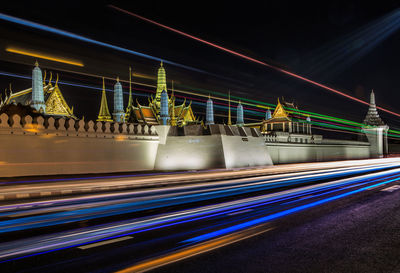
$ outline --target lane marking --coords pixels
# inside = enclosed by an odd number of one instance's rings
[[[393,185],[395,186],[388,187],[381,190],[382,191],[388,192],[392,192],[396,190],[400,189],[400,185]]]
[[[91,244],[78,247],[78,248],[83,250],[92,248],[109,244],[122,241],[123,241],[134,238],[132,237],[134,236],[126,236],[122,237],[114,239],[103,241]]]
[[[238,211],[236,212],[228,213],[227,215],[231,216],[234,215],[245,213],[253,210],[251,209],[247,209],[245,210]]]

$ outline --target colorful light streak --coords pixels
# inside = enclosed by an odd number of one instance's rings
[[[75,234],[70,234],[61,237],[63,238],[60,242],[50,244],[49,240],[40,247],[36,247],[34,251],[39,251],[48,248],[56,248],[48,250],[0,261],[0,263],[8,262],[52,252],[102,241],[120,237],[130,235],[180,224],[208,218],[233,212],[247,208],[259,206],[298,197],[336,187],[342,187],[345,185],[353,185],[363,181],[367,184],[369,180],[376,182],[393,177],[398,176],[398,170],[390,170],[377,174],[370,174],[356,180],[347,179],[343,181],[333,182],[329,185],[320,185],[297,190],[293,192],[282,193],[278,196],[273,197],[270,201],[265,201],[265,196],[253,198],[246,202],[238,200],[231,203],[232,206],[225,206],[222,204],[211,206],[211,210],[204,208],[194,209],[195,215],[188,211],[178,212],[177,218],[163,219],[166,217],[160,217],[160,221],[148,220],[151,222],[145,221],[141,227],[135,226],[134,231],[127,227],[132,224],[122,224],[118,226],[125,229],[116,231],[114,226],[110,228],[114,231],[103,234],[98,234],[98,231],[93,232],[93,235],[83,238],[84,243],[76,243],[83,239],[73,239],[67,242],[68,237],[77,235]],[[92,240],[100,236],[107,236],[100,239]],[[393,182],[386,180],[379,184]],[[375,183],[367,188],[376,187]],[[65,246],[66,243],[72,243],[72,245]],[[84,230],[81,234],[87,234]],[[384,174],[390,176],[385,178]],[[123,234],[120,232],[129,232]],[[119,235],[111,235],[117,233]],[[24,253],[19,252],[20,255]],[[65,247],[59,247],[63,245]],[[5,258],[3,255],[1,258]]]
[[[328,128],[342,129],[342,130],[354,132],[359,132],[363,124],[343,119],[317,113],[291,108],[287,108],[288,112],[304,116],[302,117],[310,116],[317,119],[323,120],[324,122],[318,122],[312,121],[312,124]],[[263,107],[259,104],[266,104],[270,109],[276,105],[257,101],[258,104],[249,103],[244,102],[246,98],[241,99],[243,105],[248,105],[258,107],[256,108],[248,107],[244,107],[246,115],[248,114],[259,117],[264,117],[264,111],[258,108]],[[197,96],[205,99],[201,99],[187,96],[183,96],[176,94],[176,97],[183,99],[188,99],[192,100],[194,104],[202,105],[205,101],[208,96],[194,92],[178,89],[174,89],[175,92]],[[141,83],[139,82],[134,82],[135,86],[134,91],[135,96],[148,97],[150,95],[137,92],[139,90],[148,93],[155,93],[154,90],[139,88],[136,86],[142,86],[154,88],[155,85]],[[86,84],[82,84],[70,82],[59,81],[60,84],[65,84],[65,85],[101,91],[102,89],[99,85],[99,87]],[[13,77],[31,80],[31,77],[2,71],[0,71],[0,75]],[[214,101],[215,108],[227,110],[228,104],[226,103]],[[400,131],[390,130],[388,136],[396,138],[400,138]],[[226,102],[229,101],[225,98],[224,98],[213,96],[214,99]],[[353,128],[353,129],[346,126],[339,125],[338,123],[350,125],[356,127],[360,127],[357,129]],[[93,74],[88,74],[76,72],[76,73],[94,77],[101,77]],[[106,88],[106,91],[113,92],[113,89]],[[122,82],[129,83],[125,80],[119,80]],[[253,120],[257,120],[247,117],[246,119]],[[113,78],[109,78],[107,79],[114,80]],[[74,71],[70,71],[68,72],[74,73]],[[238,100],[232,102],[238,102]],[[124,93],[127,94],[126,90]],[[326,122],[327,121],[333,121],[331,122]]]
[[[294,73],[278,67],[248,56],[227,48],[205,40],[173,28],[149,19],[129,11],[120,8],[113,5],[109,5],[110,8],[117,10],[123,13],[137,18],[173,32],[213,47],[226,52],[244,59],[267,67],[290,76],[304,81],[321,88],[332,92],[340,95],[357,102],[367,105],[369,105],[369,102],[364,101],[338,90],[312,80]],[[376,107],[379,109],[390,114],[400,117],[400,114],[381,107]]]
[[[60,57],[53,56],[30,50],[24,49],[20,49],[13,47],[7,47],[5,50],[8,52],[24,55],[39,58],[57,62],[73,65],[82,67],[85,65],[80,61],[78,61]]]
[[[368,186],[355,190],[334,196],[307,204],[296,207],[286,210],[253,220],[233,226],[223,229],[206,234],[191,238],[184,242],[191,243],[195,243],[207,240],[227,234],[261,224],[298,212],[317,206],[345,197],[376,187],[393,182],[400,180],[400,178],[396,178],[394,179],[388,180]]]
[[[66,31],[27,20],[4,14],[5,13],[0,13],[0,20],[6,21],[21,25],[35,29],[47,32],[66,37],[92,44],[99,46],[108,48],[129,54],[153,60],[160,62],[162,61],[167,64],[168,64],[189,70],[222,78],[226,78],[195,68],[177,63],[156,57],[128,49],[122,47],[99,41],[76,34]]]

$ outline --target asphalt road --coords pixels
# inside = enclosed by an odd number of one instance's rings
[[[367,267],[386,270],[397,265],[395,255],[399,244],[393,243],[400,219],[395,217],[398,206],[397,184],[400,180],[400,167],[396,164],[374,164],[367,166],[276,175],[232,180],[163,189],[108,194],[97,196],[30,202],[0,206],[0,272],[111,272],[115,271],[132,272],[151,270],[162,272],[325,272],[364,272]],[[371,258],[365,259],[363,251],[380,261],[377,257],[383,257],[384,262],[372,265]],[[380,191],[390,186],[390,191]]]
[[[400,272],[400,190],[381,191],[391,186],[385,186],[352,199],[348,199],[321,207],[315,208],[291,217],[276,224],[274,229],[254,237],[191,258],[162,267],[152,272],[261,272],[311,272],[358,272],[362,273],[371,272]]]

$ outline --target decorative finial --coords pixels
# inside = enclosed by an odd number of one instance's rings
[[[211,98],[210,93],[208,97],[210,100]]]
[[[10,93],[12,93],[12,86],[10,82],[9,85]]]
[[[119,77],[118,75],[116,80],[117,80],[118,83],[119,81]]]
[[[58,72],[56,75],[56,81],[55,86],[58,86],[58,82],[59,78]]]
[[[39,65],[37,59],[35,62],[35,67],[38,67]]]
[[[51,86],[52,76],[52,72],[50,70],[50,74],[49,83]]]
[[[163,67],[163,61],[161,60],[160,66]]]
[[[43,81],[43,85],[46,85],[46,81],[45,83],[46,77],[46,70],[44,70],[44,76]]]

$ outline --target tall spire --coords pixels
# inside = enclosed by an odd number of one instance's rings
[[[239,100],[239,103],[237,107],[237,117],[236,124],[240,126],[244,124],[244,120],[243,107],[240,102]]]
[[[124,118],[123,105],[123,93],[122,86],[119,80],[119,77],[117,77],[117,81],[114,86],[114,110],[113,115],[115,123],[116,122],[123,122]]]
[[[101,104],[99,113],[97,121],[112,121],[112,120],[108,107],[106,95],[105,88],[104,77],[102,77],[103,83],[102,95],[101,100]]]
[[[171,99],[172,103],[171,112],[171,124],[172,126],[176,126],[177,124],[175,114],[175,105],[174,88],[174,82],[172,79],[172,86]]]
[[[155,102],[158,109],[160,108],[161,98],[161,94],[164,89],[167,93],[166,75],[166,72],[163,66],[162,60],[160,66],[158,70],[157,85],[156,95],[155,98],[156,102]]]
[[[131,67],[129,67],[129,95],[128,104],[127,108],[131,108],[133,105],[132,89],[132,83],[131,79],[132,73]]]
[[[211,99],[210,94],[209,97],[207,101],[206,108],[206,125],[214,124],[214,118],[213,105],[213,101]]]
[[[363,122],[365,125],[372,126],[380,126],[385,125],[381,118],[380,117],[377,111],[375,100],[375,96],[373,91],[372,89],[370,96],[370,103],[368,111],[366,116]]]
[[[271,110],[268,108],[266,112],[265,120],[267,120],[271,119],[272,115]]]
[[[232,125],[231,119],[231,115],[230,100],[230,91],[229,89],[228,98],[228,125]]]
[[[43,81],[42,76],[42,72],[37,61],[36,60],[35,65],[35,66],[32,72],[32,107],[36,109],[38,111],[43,111],[45,114],[46,108],[44,100]]]
[[[168,96],[166,90],[163,90],[161,94],[161,98],[160,113],[161,124],[163,125],[167,125],[169,119],[168,108]]]

